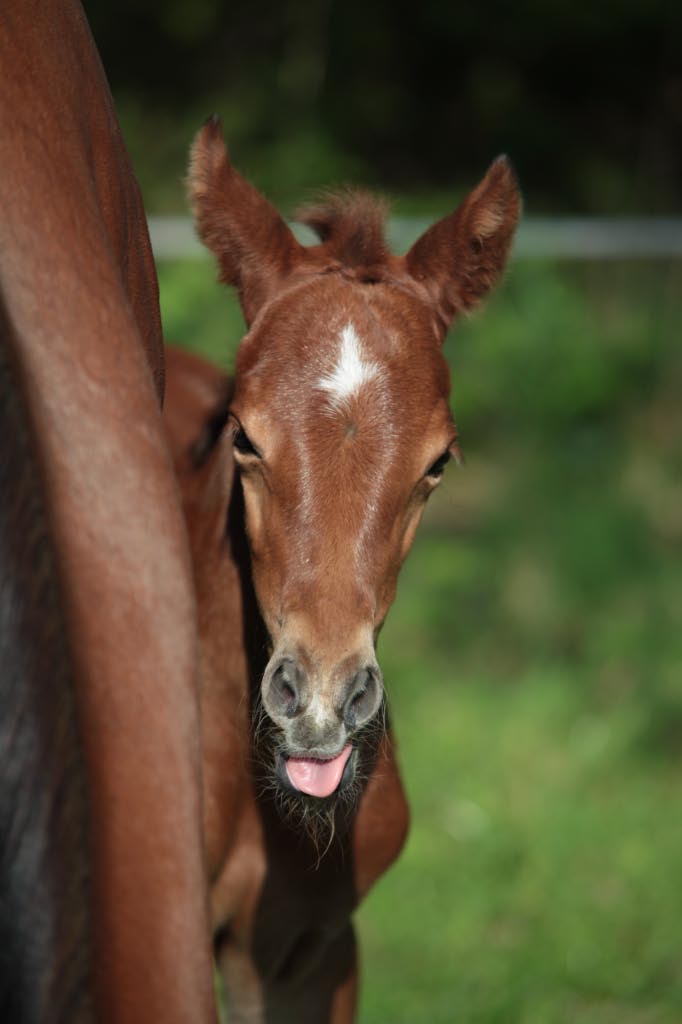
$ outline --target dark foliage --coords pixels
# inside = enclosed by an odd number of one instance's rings
[[[99,0],[87,9],[115,92],[134,94],[147,105],[179,111],[205,96],[224,97],[244,110],[244,133],[252,147],[284,141],[304,130],[329,136],[334,149],[355,159],[366,171],[364,176],[403,190],[470,180],[501,150],[512,154],[526,191],[544,206],[614,211],[625,208],[667,212],[681,206],[682,156],[682,8],[662,0],[599,1],[589,4],[540,4],[527,0],[512,5],[493,0],[486,4],[396,0],[263,3],[167,0]]]

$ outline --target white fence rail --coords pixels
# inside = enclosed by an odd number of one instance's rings
[[[540,218],[526,217],[520,225],[513,254],[519,258],[582,259],[645,259],[682,257],[682,218]],[[153,249],[158,260],[206,258],[207,252],[197,240],[190,217],[181,216],[154,216],[149,219]],[[412,217],[395,217],[388,221],[388,238],[397,251],[405,250],[431,222],[427,219]],[[313,234],[306,229],[296,226],[296,233],[303,242],[313,241]]]

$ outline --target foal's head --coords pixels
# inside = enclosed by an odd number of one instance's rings
[[[235,458],[241,473],[255,590],[271,640],[272,652],[261,683],[262,706],[275,728],[274,769],[281,787],[320,801],[348,789],[362,765],[364,738],[383,727],[383,687],[374,641],[395,595],[398,572],[411,544],[427,498],[438,485],[447,462],[458,455],[456,430],[448,404],[449,374],[440,347],[453,316],[477,305],[502,274],[519,214],[520,197],[507,159],[499,158],[457,211],[434,225],[401,258],[390,253],[383,238],[383,207],[364,193],[343,193],[302,212],[299,219],[314,227],[321,244],[302,247],[278,213],[230,164],[216,119],[200,131],[191,153],[190,190],[200,236],[217,257],[222,280],[237,288],[249,330],[239,349],[231,413]]]

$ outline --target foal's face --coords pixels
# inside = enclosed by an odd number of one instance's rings
[[[384,240],[381,207],[364,193],[341,194],[306,212],[301,218],[316,229],[322,244],[304,249],[272,206],[231,167],[217,122],[211,121],[200,131],[191,153],[190,188],[199,234],[217,256],[222,279],[237,288],[250,331],[239,349],[232,414],[235,456],[241,471],[256,593],[271,639],[271,656],[261,684],[262,705],[277,735],[274,767],[282,787],[322,801],[351,784],[373,723],[382,727],[382,680],[375,653],[376,636],[394,597],[398,570],[410,546],[427,497],[437,485],[449,456],[456,453],[455,431],[448,407],[449,376],[439,347],[453,315],[476,305],[501,275],[519,214],[520,198],[507,160],[497,160],[479,185],[452,214],[432,226],[403,257],[391,255]]]
[[[382,703],[382,680],[375,653],[375,639],[395,594],[397,576],[426,502],[457,444],[448,404],[449,374],[428,315],[416,301],[385,284],[358,284],[331,273],[287,290],[258,317],[240,349],[232,408],[235,457],[241,470],[255,587],[272,643],[272,655],[261,684],[264,708],[283,733],[287,755],[321,759],[336,758],[377,713]]]

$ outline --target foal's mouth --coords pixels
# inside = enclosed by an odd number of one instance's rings
[[[276,771],[279,782],[285,789],[323,800],[344,789],[352,783],[355,772],[357,757],[357,751],[351,744],[347,744],[340,753],[332,757],[324,758],[296,754],[287,756],[283,753],[278,754]]]

